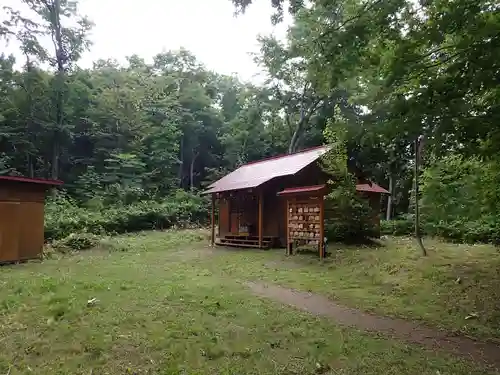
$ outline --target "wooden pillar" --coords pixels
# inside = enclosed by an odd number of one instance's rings
[[[258,234],[259,248],[262,248],[263,240],[263,193],[261,189],[259,193],[258,206]]]
[[[286,255],[290,255],[290,244],[289,225],[289,215],[290,217],[289,210],[289,200],[287,196],[285,203],[285,216],[286,244]]]
[[[319,248],[320,252],[320,258],[323,259],[325,255],[324,238],[324,196],[320,194],[320,240],[319,244],[320,244]]]
[[[211,246],[214,246],[215,242],[215,196],[214,192],[211,196]]]

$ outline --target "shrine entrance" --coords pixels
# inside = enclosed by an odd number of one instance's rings
[[[231,235],[248,236],[258,236],[258,196],[255,194],[243,194],[233,194],[229,199],[229,207],[230,215],[229,219]]]
[[[223,205],[219,204],[219,207],[223,207],[227,214],[219,215],[219,237],[217,243],[229,246],[261,248],[268,248],[272,246],[276,243],[277,236],[265,236],[263,227],[264,219],[263,206],[264,208],[264,198],[262,190],[247,190],[232,192],[223,196],[219,197],[219,201],[224,203]]]

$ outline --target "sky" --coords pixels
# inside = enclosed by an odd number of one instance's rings
[[[279,38],[284,38],[290,20],[286,18],[285,22],[275,27],[271,24],[270,17],[273,11],[270,0],[256,0],[243,15],[234,16],[235,9],[230,0],[79,0],[79,12],[89,17],[95,24],[90,36],[93,43],[90,51],[85,54],[79,64],[83,67],[90,67],[94,61],[100,58],[113,58],[123,62],[125,57],[135,53],[147,60],[159,52],[178,49],[184,47],[193,53],[208,69],[225,74],[237,74],[242,80],[258,82],[263,80],[262,70],[254,63],[250,53],[258,51],[257,35],[273,34]],[[17,7],[21,0],[0,0],[0,8],[4,5]],[[1,44],[2,50],[15,53],[17,46],[13,42],[6,47]]]

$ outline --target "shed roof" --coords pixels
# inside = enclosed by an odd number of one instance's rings
[[[317,160],[329,150],[329,146],[321,146],[294,153],[270,158],[246,164],[242,166],[210,185],[208,189],[205,193],[213,193],[257,187],[273,178],[293,175]]]
[[[326,187],[326,185],[322,185],[307,186],[301,187],[287,188],[279,192],[278,191],[278,195],[284,195],[300,193],[305,192],[313,192],[320,191]],[[368,183],[364,184],[356,184],[356,191],[390,194],[387,190],[374,183]]]
[[[356,186],[356,190],[359,191],[377,193],[390,194],[390,192],[378,185],[374,183],[367,183],[363,184],[357,184]]]
[[[300,193],[307,192],[315,192],[320,191],[326,187],[326,186],[327,185],[323,184],[321,185],[307,186],[301,187],[287,188],[277,193],[279,195],[284,195]]]
[[[54,186],[62,185],[64,181],[36,178],[31,178],[20,176],[0,176],[0,181],[9,181],[16,182],[29,183]]]

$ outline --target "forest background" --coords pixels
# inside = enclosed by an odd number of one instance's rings
[[[285,41],[268,36],[259,37],[260,51],[256,59],[268,76],[264,84],[256,85],[206,69],[196,56],[184,49],[157,54],[149,64],[142,56],[131,55],[123,65],[112,59],[95,61],[92,68],[84,69],[77,64],[83,52],[92,47],[88,37],[93,23],[78,12],[77,0],[21,0],[37,17],[28,18],[17,8],[3,8],[8,16],[0,26],[0,37],[18,42],[20,49],[16,55],[0,55],[0,174],[63,179],[65,188],[49,198],[46,213],[46,238],[59,240],[75,233],[99,234],[115,233],[199,223],[207,218],[207,202],[199,193],[207,184],[247,162],[326,143],[340,144],[346,163],[358,166],[367,176],[393,193],[383,201],[383,229],[385,233],[406,234],[412,231],[414,142],[420,136],[424,141],[419,202],[422,210],[422,228],[426,233],[458,241],[500,243],[500,221],[496,215],[500,208],[500,61],[500,5],[493,1],[445,0],[425,1],[393,0],[273,1],[272,22],[280,22],[286,12],[294,18]],[[233,0],[236,12],[253,5],[248,0]],[[349,231],[344,226],[331,231],[337,240]],[[48,37],[52,42],[49,47],[40,42]]]

